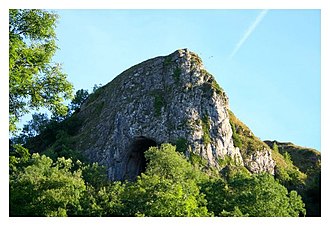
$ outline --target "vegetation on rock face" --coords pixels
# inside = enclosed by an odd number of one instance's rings
[[[236,144],[235,146],[240,148],[243,158],[248,157],[251,152],[255,152],[259,150],[259,151],[265,149],[263,148],[269,149],[269,147],[257,137],[255,137],[251,130],[243,123],[229,110],[228,111],[230,118],[230,123],[232,127],[233,131],[233,139]]]
[[[205,81],[205,82],[202,87],[204,94],[210,97],[212,96],[214,90],[218,95],[222,96],[224,100],[227,100],[227,99],[226,95],[224,91],[219,85],[216,81],[213,75],[208,72],[204,69],[201,69],[201,76],[203,76]],[[227,101],[226,102],[225,104],[227,104]]]
[[[209,144],[211,141],[209,129],[210,129],[210,123],[208,115],[205,114],[202,118],[202,122],[203,138],[202,136],[203,140],[203,141],[205,144]]]
[[[174,71],[173,75],[172,75],[176,83],[178,83],[180,80],[181,70],[178,66]]]
[[[242,142],[239,135],[238,135],[236,131],[236,127],[234,123],[230,122],[233,134],[232,135],[234,146],[239,148],[242,149]]]
[[[321,156],[319,152],[315,150],[310,148],[302,147],[295,145],[291,143],[285,143],[274,141],[264,141],[269,145],[275,147],[284,157],[284,155],[289,156],[289,157],[293,164],[298,167],[300,171],[307,174],[307,175],[312,174],[316,171],[319,171],[321,167],[320,165],[321,161]]]
[[[164,106],[165,105],[165,101],[163,97],[160,93],[155,93],[154,96],[154,108],[155,114],[156,116],[160,116],[161,114],[161,110]]]

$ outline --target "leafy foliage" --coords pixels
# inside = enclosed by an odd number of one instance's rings
[[[234,178],[232,178],[226,183],[220,180],[209,181],[204,187],[208,204],[208,209],[214,212],[216,216],[256,216],[260,217],[275,216],[299,216],[299,214],[305,215],[304,203],[302,201],[295,191],[288,192],[286,188],[278,183],[271,175],[267,174],[254,175],[249,177],[247,177],[241,174],[237,174]]]
[[[82,104],[93,105],[92,115],[99,117],[105,103],[97,100],[104,88],[95,86],[91,95],[83,89],[77,91],[75,97],[68,106],[64,105],[64,100],[72,98],[72,86],[66,79],[60,65],[51,61],[57,48],[55,30],[57,15],[44,10],[9,10],[9,37],[10,119],[10,132],[15,132],[17,122],[25,114],[43,107],[49,109],[53,115],[50,119],[46,114],[34,114],[32,119],[23,129],[20,135],[10,140],[9,172],[10,202],[10,216],[17,216],[297,216],[306,214],[301,196],[293,188],[301,192],[300,186],[306,182],[308,186],[303,191],[303,198],[309,202],[318,201],[320,190],[320,173],[301,167],[308,175],[317,175],[306,181],[303,174],[292,164],[297,160],[290,151],[282,153],[280,148],[274,148],[274,158],[277,163],[275,178],[270,174],[251,175],[245,167],[235,165],[231,159],[218,160],[222,171],[208,167],[208,161],[190,151],[189,161],[183,154],[189,147],[186,139],[180,137],[175,145],[163,144],[159,147],[152,147],[144,153],[147,161],[146,171],[137,177],[136,181],[109,182],[105,167],[95,163],[88,163],[79,151],[74,149],[77,138],[76,133],[82,123],[75,113],[79,111]],[[266,144],[255,137],[249,129],[230,112],[234,144],[243,150],[243,155],[251,151],[267,148]],[[213,95],[213,92],[226,96],[211,74],[202,71],[206,84],[201,88],[205,95]],[[154,93],[154,107],[156,116],[160,116],[165,101],[162,93]],[[210,144],[209,117],[205,114],[201,121],[203,132],[203,140],[205,144]],[[173,72],[174,82],[179,82],[181,70],[177,67]],[[200,58],[192,53],[192,67],[202,63]],[[170,66],[171,58],[167,57],[164,61],[164,67]]]
[[[74,98],[69,105],[69,110],[71,114],[79,109],[80,109],[81,106],[83,102],[87,99],[89,95],[88,90],[81,89],[77,91]]]
[[[57,48],[55,43],[56,37],[55,30],[57,15],[44,10],[23,10],[13,9],[9,11],[9,101],[10,131],[13,132],[17,131],[16,124],[22,116],[32,109],[38,109],[41,107],[45,107],[55,114],[64,116],[67,112],[67,108],[62,101],[72,98],[72,85],[67,80],[67,76],[61,70],[61,66],[51,61],[52,58]]]
[[[29,140],[29,139],[38,135],[45,131],[51,120],[48,118],[47,114],[43,113],[36,113],[32,115],[32,120],[28,121],[27,124],[24,125],[22,130],[19,136],[13,137],[12,141],[15,143],[24,144],[26,144]]]
[[[79,208],[79,200],[82,195],[82,192],[86,189],[84,182],[81,177],[81,171],[79,170],[71,172],[72,162],[70,159],[59,158],[55,163],[48,157],[37,154],[33,154],[29,161],[29,165],[20,170],[14,170],[10,177],[10,216],[65,216],[74,214]]]
[[[148,163],[146,171],[139,176],[135,182],[108,182],[106,178],[105,169],[97,164],[87,164],[77,161],[74,165],[71,159],[59,158],[55,161],[43,155],[35,154],[31,155],[21,146],[15,146],[15,155],[10,156],[10,215],[15,216],[214,216],[296,216],[305,214],[304,205],[299,195],[294,191],[288,192],[286,188],[281,185],[269,174],[252,175],[243,173],[239,170],[228,175],[223,179],[219,177],[210,177],[189,163],[183,155],[175,150],[175,146],[164,144],[159,147],[151,147],[145,154]]]
[[[307,216],[321,216],[321,187],[320,183],[321,167],[321,158],[320,153],[313,149],[298,146],[291,143],[283,143],[275,141],[265,141],[269,146],[273,148],[275,156],[279,162],[276,172],[276,176],[288,189],[295,190],[302,196],[303,200],[306,204]],[[290,164],[294,166],[287,169],[282,166],[286,164]],[[277,157],[282,155],[284,159],[284,163]],[[298,169],[304,174],[297,174],[297,170],[292,169]]]
[[[22,144],[33,152],[37,152],[45,154],[50,157],[55,161],[59,157],[72,158],[73,161],[84,159],[82,155],[73,149],[74,140],[73,137],[76,133],[81,125],[81,120],[79,120],[75,112],[79,111],[82,103],[86,100],[88,94],[88,90],[78,90],[72,102],[68,105],[69,113],[66,117],[52,116],[52,118],[48,118],[47,114],[41,113],[36,113],[32,115],[32,119],[27,124],[23,126],[23,129],[20,134],[13,137],[10,140],[12,144]]]
[[[188,148],[188,143],[187,139],[186,139],[182,137],[181,137],[177,139],[175,143],[176,149],[177,151],[182,153],[184,154]]]
[[[124,199],[128,211],[127,215],[132,216],[210,216],[205,206],[206,204],[203,193],[202,195],[196,182],[201,178],[200,173],[194,169],[184,157],[184,156],[175,151],[175,147],[169,144],[163,144],[159,149],[155,147],[152,147],[144,154],[149,162],[147,168],[146,173],[141,175],[135,183],[130,185]]]

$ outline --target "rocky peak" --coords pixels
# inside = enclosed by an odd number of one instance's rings
[[[130,68],[119,75],[109,83],[98,90],[86,100],[77,116],[84,122],[78,133],[76,148],[81,151],[92,161],[97,161],[107,167],[109,179],[114,180],[134,180],[144,169],[145,165],[144,152],[150,147],[166,142],[176,144],[178,151],[183,152],[186,156],[197,155],[207,160],[209,166],[220,168],[219,162],[228,157],[237,165],[244,165],[241,153],[238,148],[233,145],[233,132],[229,121],[228,104],[228,98],[222,88],[218,85],[213,76],[204,69],[201,59],[194,53],[186,49],[180,49],[169,55],[158,57],[145,61]],[[267,159],[254,159],[264,155],[259,153],[256,157],[251,157],[251,161],[273,161],[267,153]],[[268,171],[268,169],[257,169],[256,171]],[[256,168],[259,164],[254,164]]]

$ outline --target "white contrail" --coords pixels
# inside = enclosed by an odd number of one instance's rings
[[[248,38],[251,35],[258,25],[263,19],[265,17],[269,10],[262,10],[254,21],[245,32],[241,39],[239,41],[236,45],[234,49],[231,53],[229,57],[229,60],[233,58]]]

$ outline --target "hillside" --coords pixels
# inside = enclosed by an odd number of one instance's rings
[[[74,212],[61,201],[59,205],[65,212],[59,209],[46,212],[41,211],[40,215],[62,214],[66,215],[137,216],[292,216],[305,215],[305,203],[308,216],[320,216],[320,153],[313,149],[303,148],[292,144],[268,141],[263,142],[230,110],[228,97],[212,75],[205,70],[201,58],[196,54],[186,49],[181,49],[171,54],[150,59],[127,69],[107,84],[99,88],[87,97],[72,114],[62,119],[45,120],[40,133],[35,136],[26,136],[12,141],[11,152],[11,175],[13,196],[12,203],[19,207],[21,198],[30,192],[26,189],[22,195],[19,187],[32,178],[27,175],[32,169],[41,174],[41,178],[49,178],[45,175],[63,175],[64,180],[79,181],[82,196],[75,196]],[[27,212],[17,212],[13,208],[12,215],[23,215],[35,211],[27,207],[31,204],[38,205],[38,197],[25,207]],[[43,195],[43,179],[32,186]],[[159,212],[163,204],[168,206],[169,211]],[[181,200],[182,205],[174,205],[172,201],[176,199]],[[142,204],[137,207],[128,201],[130,199]],[[49,185],[60,186],[63,182],[58,182]],[[73,191],[63,190],[66,195]],[[20,142],[25,147],[15,146]],[[55,201],[59,199],[47,194]],[[145,205],[152,205],[149,210]]]
[[[275,144],[276,148],[281,155],[285,156],[286,160],[291,163],[306,175],[303,185],[298,187],[294,187],[294,189],[298,190],[302,196],[306,205],[307,212],[309,213],[309,216],[321,216],[321,153],[316,150],[311,148],[303,147],[296,145],[290,142],[266,141],[264,142],[271,147],[274,147]]]
[[[266,146],[262,149],[245,151],[243,160],[239,147],[234,147],[229,116],[229,101],[225,92],[217,83],[212,75],[205,70],[201,59],[194,53],[186,49],[178,50],[167,56],[162,56],[147,60],[128,69],[90,96],[82,105],[76,116],[82,125],[72,139],[76,141],[73,145],[73,149],[78,150],[92,162],[98,162],[108,168],[108,176],[110,180],[119,180],[128,179],[133,180],[141,173],[144,166],[144,158],[143,154],[151,145],[164,143],[181,144],[181,151],[188,157],[194,155],[199,156],[206,161],[208,166],[221,169],[224,160],[229,159],[237,166],[245,166],[253,173],[268,172],[274,174],[274,163],[272,159],[270,149]]]

